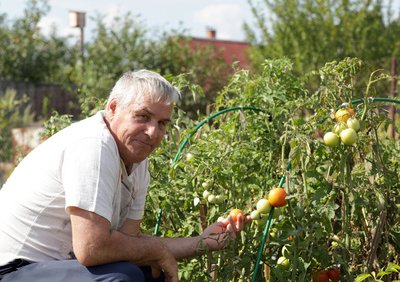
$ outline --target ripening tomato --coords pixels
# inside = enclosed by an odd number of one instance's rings
[[[329,279],[331,279],[333,281],[340,281],[340,270],[339,268],[334,266],[334,267],[329,268],[327,272]]]
[[[328,274],[327,271],[323,270],[319,270],[321,271],[317,271],[313,273],[312,277],[312,281],[315,282],[328,282],[329,280]]]
[[[262,214],[266,214],[270,212],[271,208],[271,206],[268,200],[263,198],[258,201],[256,205],[256,210],[260,212]]]
[[[338,135],[332,132],[328,132],[324,135],[323,139],[325,144],[329,147],[334,147],[340,144],[340,139]]]
[[[344,123],[350,118],[351,114],[345,109],[339,109],[335,114],[335,118],[337,122],[344,122]]]
[[[239,209],[234,209],[232,210],[231,210],[229,214],[235,222],[237,221],[239,213],[240,214],[241,214],[243,218],[244,214],[243,211]]]
[[[276,207],[282,207],[286,205],[286,197],[287,195],[284,189],[279,187],[278,188],[274,188],[269,192],[268,197],[268,201],[271,206]]]
[[[350,115],[350,117],[354,117],[355,115],[355,113],[353,109],[349,107],[346,108],[347,111]]]

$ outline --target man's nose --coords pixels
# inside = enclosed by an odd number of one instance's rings
[[[156,137],[158,133],[157,126],[154,122],[150,123],[149,123],[146,128],[146,134],[151,138],[152,138]]]

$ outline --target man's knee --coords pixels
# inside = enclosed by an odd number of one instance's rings
[[[93,275],[97,276],[97,277],[101,276],[104,282],[108,281],[119,282],[140,282],[145,281],[144,275],[140,268],[132,263],[126,262],[119,262],[113,263],[98,266],[88,267],[89,272]]]

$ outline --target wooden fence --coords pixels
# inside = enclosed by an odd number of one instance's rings
[[[70,114],[75,115],[79,113],[79,108],[76,95],[74,95],[67,91],[63,86],[55,84],[37,84],[22,82],[8,81],[0,80],[0,100],[8,89],[14,89],[17,93],[17,98],[22,98],[24,94],[28,97],[32,108],[32,112],[34,113],[36,118],[42,115],[44,110],[49,114],[51,114],[51,111],[56,110],[60,114]],[[75,87],[71,87],[71,89],[75,89]]]

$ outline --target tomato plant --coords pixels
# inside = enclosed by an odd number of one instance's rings
[[[386,104],[371,101],[375,94],[373,85],[389,82],[384,74],[377,72],[371,74],[371,80],[363,90],[352,85],[360,71],[367,71],[359,60],[349,58],[339,62],[330,62],[312,74],[318,83],[315,90],[304,89],[302,77],[292,72],[290,60],[267,60],[260,74],[238,71],[216,98],[216,102],[210,108],[212,113],[225,112],[204,123],[197,133],[193,130],[205,117],[197,121],[186,119],[178,109],[170,131],[148,163],[152,178],[145,213],[156,215],[161,207],[164,211],[161,220],[159,237],[198,236],[205,226],[218,220],[219,216],[237,207],[251,212],[252,220],[238,238],[221,251],[179,262],[181,281],[248,281],[253,274],[256,259],[269,216],[257,210],[257,203],[266,197],[274,212],[261,257],[266,269],[258,273],[258,281],[264,281],[264,273],[269,273],[272,281],[312,281],[313,269],[329,269],[334,265],[340,268],[340,281],[353,281],[358,275],[375,273],[389,262],[400,264],[400,214],[396,205],[400,203],[400,141],[388,137],[387,130],[391,122],[386,113]],[[356,142],[349,145],[342,141],[333,150],[324,143],[323,138],[328,131],[338,135],[346,131],[356,133]],[[268,197],[269,187],[279,187],[287,193],[284,198],[286,205],[280,208]],[[275,267],[284,247],[291,252],[284,252],[291,263],[289,268]],[[146,216],[143,221],[145,231],[153,232],[156,221],[156,217]],[[334,115],[341,108],[348,112],[348,120],[338,122]],[[182,143],[191,134],[191,138],[175,162],[171,162]],[[231,111],[226,110],[240,104],[262,109],[261,111],[239,109]],[[346,122],[354,118],[361,124],[357,131]],[[202,197],[206,190],[215,197],[211,202]],[[196,157],[194,161],[186,160],[188,151]],[[398,279],[398,274],[390,272],[392,280]],[[223,196],[222,202],[216,200],[218,195]],[[353,103],[359,97],[361,102]],[[203,198],[199,204],[196,198]]]

